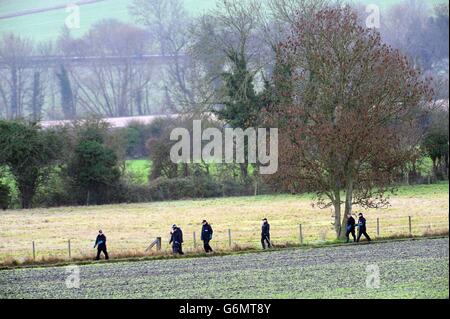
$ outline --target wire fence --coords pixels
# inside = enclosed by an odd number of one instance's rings
[[[65,239],[52,237],[50,238],[41,238],[30,241],[20,240],[10,249],[4,246],[0,246],[0,264],[8,264],[13,260],[18,262],[33,261],[84,259],[94,258],[97,250],[93,248],[95,238],[69,238]],[[367,221],[367,232],[374,240],[391,237],[426,236],[448,234],[449,228],[448,215],[436,221],[425,222],[410,216],[386,219],[378,218]],[[276,246],[318,244],[336,240],[336,235],[334,227],[331,223],[321,222],[323,223],[300,223],[296,225],[281,225],[271,224],[271,242]],[[118,236],[110,236],[106,233],[108,239],[107,243],[108,251],[111,257],[142,256],[146,254],[145,250],[155,238],[160,237],[161,241],[160,253],[167,253],[172,250],[169,244],[170,234],[159,234],[153,231],[153,233],[136,233],[136,237],[126,238]],[[244,228],[237,229],[218,227],[213,226],[214,234],[211,244],[215,250],[234,250],[261,247],[260,228]],[[183,230],[183,250],[187,252],[198,251],[202,250],[201,231],[190,226]],[[156,245],[151,251],[155,253]]]

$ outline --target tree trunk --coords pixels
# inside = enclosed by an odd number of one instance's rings
[[[23,209],[27,209],[31,208],[32,204],[32,200],[34,193],[34,191],[32,187],[22,186],[21,188],[20,186],[21,198],[21,206]]]
[[[40,72],[36,71],[35,73],[34,71],[33,84],[32,100],[31,104],[32,116],[34,121],[39,121],[41,117],[42,101],[42,91],[40,81]]]
[[[340,222],[341,216],[341,208],[340,191],[339,189],[334,191],[334,198],[333,202],[334,210],[334,225],[337,238],[339,238],[341,231],[341,226]]]
[[[12,120],[17,118],[19,114],[19,109],[18,102],[19,98],[18,93],[18,82],[17,69],[15,65],[13,65],[11,69],[11,83],[12,81],[11,88],[12,86],[11,95],[11,110],[10,115]]]
[[[342,219],[341,228],[341,232],[338,237],[342,239],[345,238],[345,233],[347,221],[348,217],[347,216],[352,213],[352,208],[353,188],[353,178],[354,177],[350,176],[347,178],[346,193],[345,208],[345,212]]]
[[[255,165],[254,174],[254,182],[255,180],[254,187],[254,196],[256,196],[258,195],[259,174],[259,169],[258,165]]]
[[[248,165],[246,161],[245,163],[241,163],[239,164],[241,172],[241,176],[244,181],[247,179],[248,175]]]
[[[188,177],[189,175],[189,168],[187,163],[184,163],[183,166],[183,177]]]

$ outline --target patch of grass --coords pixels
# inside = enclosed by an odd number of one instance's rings
[[[108,239],[108,248],[112,256],[135,250],[141,252],[157,237],[162,237],[163,251],[170,251],[169,240],[170,226],[174,223],[183,228],[186,252],[194,248],[193,233],[196,233],[197,246],[201,244],[200,240],[201,220],[208,219],[214,228],[213,249],[228,249],[228,229],[230,229],[233,245],[260,247],[260,225],[262,217],[267,217],[271,224],[272,241],[276,244],[299,243],[299,224],[302,224],[304,244],[318,244],[335,239],[332,212],[313,207],[310,193],[303,195],[272,195],[220,198],[201,200],[187,200],[131,204],[22,210],[0,211],[0,264],[9,258],[20,260],[32,257],[32,240],[35,244],[37,258],[53,256],[59,258],[66,259],[68,255],[68,240],[71,240],[72,257],[94,256],[96,250],[92,248],[98,229],[104,230]],[[363,210],[355,206],[355,210],[364,212],[368,222],[368,232],[372,237],[409,236],[408,216],[412,216],[412,235],[417,236],[448,231],[448,221],[449,201],[448,184],[404,187],[401,191],[401,195],[391,198],[391,208]],[[380,236],[377,236],[377,217],[380,225]]]
[[[441,182],[433,184],[426,184],[410,186],[400,186],[397,191],[395,195],[403,197],[426,198],[430,198],[439,197],[443,195],[441,194],[449,193],[449,185],[448,181],[444,182]]]
[[[140,159],[134,159],[132,160],[127,160],[125,161],[126,173],[130,174],[133,180],[138,183],[143,184],[143,185],[148,184],[150,172],[151,170],[151,162],[150,160]]]

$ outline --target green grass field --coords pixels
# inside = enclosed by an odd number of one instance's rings
[[[0,20],[0,35],[6,33],[12,32],[38,41],[47,40],[55,40],[58,36],[63,26],[68,15],[64,9],[56,10]],[[80,6],[80,29],[72,29],[73,36],[81,36],[88,31],[91,26],[103,19],[116,19],[123,22],[134,23],[134,18],[129,15],[128,7],[132,2],[132,0],[107,0],[101,2]],[[52,0],[39,0],[31,2],[28,0],[17,0],[9,2],[4,1],[0,3],[0,15],[25,10],[37,8],[43,8],[62,4],[71,3],[74,1]],[[212,7],[214,3],[210,0],[185,0],[185,5],[189,12],[196,14],[208,9]]]
[[[68,14],[63,8],[57,10],[39,13],[0,20],[0,34],[13,32],[22,36],[28,37],[38,41],[51,40],[55,40],[58,36]],[[80,36],[87,32],[92,25],[103,19],[115,19],[125,22],[133,23],[134,19],[128,14],[128,7],[133,0],[108,0],[80,7],[80,28],[71,30],[74,36]],[[36,0],[32,1],[26,0],[16,0],[12,1],[0,1],[0,15],[26,10],[38,8],[44,8],[61,4],[71,3],[74,1],[58,0]],[[196,15],[215,7],[215,0],[184,0],[185,6],[189,13]],[[393,4],[400,2],[402,0],[361,0],[360,3],[367,4],[374,4],[379,5],[381,9],[386,8]],[[426,0],[431,6],[437,3],[444,3],[444,0]],[[358,1],[352,0],[349,3],[358,3]]]
[[[125,163],[126,167],[126,171],[131,177],[135,182],[142,184],[147,184],[149,180],[149,177],[151,169],[151,161],[143,159],[139,159],[141,160],[127,160]]]
[[[193,233],[196,232],[196,243],[199,244],[200,224],[203,219],[209,220],[214,229],[213,247],[225,250],[235,247],[260,247],[260,224],[263,217],[268,217],[272,228],[272,239],[275,244],[299,243],[299,224],[302,224],[304,243],[318,244],[334,240],[333,218],[331,209],[322,210],[312,206],[312,194],[302,195],[273,195],[238,197],[216,198],[203,200],[187,200],[145,203],[80,207],[40,208],[28,210],[12,210],[0,212],[0,263],[23,262],[32,256],[32,240],[36,244],[37,260],[67,257],[68,240],[71,240],[72,256],[79,258],[92,258],[93,251],[92,246],[98,229],[103,229],[108,237],[109,247],[112,256],[142,255],[145,249],[155,237],[162,236],[164,252],[171,250],[168,244],[170,226],[174,223],[181,226],[185,235],[185,251],[195,251]],[[448,232],[449,190],[448,182],[431,185],[400,187],[399,194],[391,198],[391,208],[377,210],[373,209],[367,210],[355,207],[355,211],[364,212],[367,217],[369,234],[375,238],[409,235],[408,216],[411,216],[413,235],[419,236],[437,233]],[[229,247],[228,229],[232,236],[232,247]],[[377,217],[380,225],[380,233],[377,237]]]

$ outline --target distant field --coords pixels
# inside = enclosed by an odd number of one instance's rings
[[[132,175],[135,180],[143,184],[148,183],[148,178],[150,173],[151,165],[151,161],[144,159],[134,159],[130,160],[126,160],[126,171]],[[416,165],[418,172],[423,176],[429,176],[432,172],[432,160],[428,157],[423,157]],[[217,165],[211,165],[210,172],[213,176],[217,170]],[[250,165],[249,170],[250,175],[253,171],[253,168]]]
[[[132,178],[132,179],[141,184],[147,184],[149,180],[149,177],[151,169],[151,161],[142,159],[140,160],[128,160],[125,162],[126,168],[126,172],[130,174]]]
[[[58,36],[68,14],[64,9],[56,10],[0,20],[0,35],[9,32],[13,32],[22,36],[30,37],[38,41],[55,39]],[[80,36],[87,32],[92,25],[103,19],[115,19],[125,22],[134,22],[134,19],[128,13],[128,7],[132,2],[132,0],[108,0],[97,3],[85,5],[80,7],[80,28],[71,30],[74,36]],[[26,10],[38,8],[44,8],[62,4],[72,3],[76,1],[62,0],[16,0],[12,1],[0,1],[0,15]],[[192,14],[198,14],[215,7],[215,0],[183,0],[188,11]],[[402,0],[363,0],[359,3],[368,4],[377,4],[383,9]],[[440,3],[444,3],[444,0],[426,0],[431,6]],[[358,1],[353,0],[349,0],[350,3],[358,3]]]
[[[65,20],[68,15],[64,9],[56,10],[0,20],[0,35],[4,33],[11,32],[35,39],[39,41],[44,40],[56,39],[65,23]],[[80,28],[71,30],[74,36],[80,36],[87,32],[92,25],[103,19],[116,19],[120,21],[133,23],[135,19],[128,14],[128,7],[132,2],[132,0],[107,0],[101,2],[80,6]],[[4,1],[0,3],[0,15],[29,9],[50,7],[55,5],[72,3],[75,1],[59,0],[36,0],[32,2],[28,0],[16,0],[8,2]],[[199,13],[212,7],[213,1],[209,0],[185,0],[186,7],[192,14]]]
[[[267,217],[271,223],[273,240],[276,244],[299,243],[299,224],[301,224],[305,243],[317,243],[334,239],[331,209],[323,210],[311,206],[313,196],[306,194],[301,196],[287,195],[276,195],[221,198],[202,200],[187,200],[133,204],[4,211],[0,213],[0,263],[12,258],[19,260],[32,257],[31,243],[35,240],[37,259],[53,257],[63,258],[67,256],[67,239],[71,240],[72,256],[91,256],[95,253],[92,247],[98,229],[103,229],[106,233],[111,254],[126,252],[142,253],[151,241],[158,236],[162,237],[164,250],[170,250],[168,243],[170,226],[174,223],[182,227],[185,238],[185,250],[193,250],[193,232],[196,232],[197,245],[199,242],[200,223],[204,219],[209,220],[214,228],[214,236],[212,244],[214,248],[228,249],[228,229],[231,230],[233,245],[259,247],[261,218]],[[391,199],[392,207],[382,210],[354,210],[365,212],[368,222],[368,233],[376,239],[376,218],[380,220],[380,237],[409,233],[408,216],[412,216],[412,231],[415,236],[437,232],[448,231],[449,193],[449,183],[399,188],[399,194]]]
[[[314,298],[323,299],[332,298],[355,299],[392,298],[449,299],[449,246],[448,238],[382,243],[367,245],[354,245],[313,249],[292,249],[218,257],[190,258],[118,263],[105,263],[80,266],[80,289],[69,289],[65,284],[67,276],[66,267],[54,267],[8,270],[0,270],[0,298],[176,298],[180,299],[201,298],[230,298],[234,299],[247,298]],[[368,273],[367,266],[371,266],[374,275],[378,272],[380,279],[367,286],[366,279]]]

